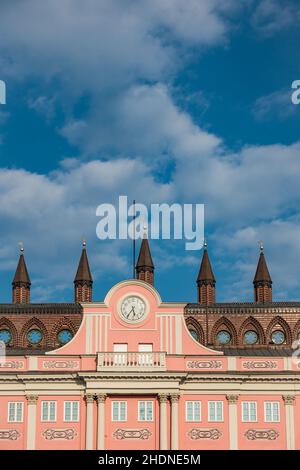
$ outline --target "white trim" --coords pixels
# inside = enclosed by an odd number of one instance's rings
[[[154,401],[152,400],[139,400],[138,403],[138,422],[153,422],[154,420]],[[145,403],[145,418],[147,418],[147,403],[151,403],[152,411],[151,410],[152,418],[153,419],[146,419],[142,420],[140,417],[140,403]]]

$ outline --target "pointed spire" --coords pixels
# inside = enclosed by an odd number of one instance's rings
[[[136,264],[136,268],[137,278],[141,280],[145,281],[153,285],[154,281],[154,264],[152,258],[149,244],[147,236],[147,229],[148,228],[144,227],[144,232],[143,239],[141,245],[137,263]]]
[[[92,302],[92,287],[93,281],[89,265],[86,248],[86,242],[87,241],[83,240],[82,245],[82,251],[78,267],[74,281],[75,291],[75,302]]]
[[[208,254],[207,247],[207,243],[205,239],[204,244],[204,250],[202,259],[197,279],[198,291],[198,302],[202,304],[206,304],[206,305],[215,303],[215,285],[216,281],[213,272]]]
[[[30,303],[30,287],[31,283],[26,264],[24,256],[24,248],[22,243],[20,243],[20,255],[16,271],[12,282],[13,290],[13,303]]]
[[[262,241],[259,242],[260,250],[260,254],[256,271],[253,282],[254,286],[254,296],[255,302],[263,302],[263,303],[272,301],[272,280],[268,268],[264,254],[264,249]]]

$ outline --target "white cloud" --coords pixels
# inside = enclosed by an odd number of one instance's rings
[[[286,119],[293,115],[298,111],[297,106],[293,104],[291,100],[292,90],[287,88],[286,90],[282,90],[276,91],[265,96],[258,98],[255,102],[252,110],[255,117],[259,120],[275,119],[273,117],[277,117],[280,119]]]
[[[300,20],[300,9],[296,2],[289,0],[263,0],[259,2],[257,7],[252,15],[251,20],[253,27],[264,36],[268,36],[297,24]]]

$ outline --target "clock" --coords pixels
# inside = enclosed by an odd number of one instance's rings
[[[130,295],[132,296],[128,296],[122,300],[119,311],[120,317],[125,321],[133,323],[141,321],[145,318],[147,314],[147,310],[145,301],[141,297],[134,295]]]

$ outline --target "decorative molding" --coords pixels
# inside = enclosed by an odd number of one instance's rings
[[[95,398],[95,395],[93,394],[87,394],[86,393],[85,398],[87,404],[89,403],[93,403]]]
[[[187,434],[190,439],[194,440],[207,439],[212,440],[216,440],[221,439],[222,435],[221,431],[216,428],[211,429],[205,428],[192,428]]]
[[[295,405],[295,396],[291,395],[283,395],[283,397],[282,397],[286,406],[289,405],[293,405],[291,406]]]
[[[276,430],[272,429],[249,429],[244,433],[245,437],[249,440],[275,440],[279,437],[279,433]]]
[[[164,393],[160,393],[162,394],[158,394],[158,398],[160,403],[167,403],[168,401],[169,395]]]
[[[101,403],[105,403],[105,401],[107,397],[107,395],[105,394],[98,394],[97,393],[96,398],[98,404]]]
[[[6,361],[4,362],[0,361],[0,369],[5,369],[3,368],[12,369],[24,369],[24,361]]]
[[[80,365],[79,361],[69,360],[52,360],[48,361],[44,361],[43,363],[43,367],[49,369],[77,369],[81,366]]]
[[[147,440],[153,434],[147,429],[122,429],[118,428],[113,434],[114,438],[119,440],[128,439],[136,439]]]
[[[242,365],[244,368],[249,369],[264,369],[269,368],[274,369],[278,368],[278,363],[274,361],[266,360],[268,361],[252,361],[243,362]]]
[[[0,429],[0,440],[15,440],[19,439],[21,435],[19,431],[14,429],[8,430],[4,430]]]
[[[43,437],[47,440],[61,439],[68,440],[73,440],[76,436],[77,438],[77,434],[73,428],[69,428],[65,429],[47,429],[42,433]]]
[[[221,369],[223,364],[222,361],[216,360],[203,361],[197,360],[193,360],[191,361],[187,361],[186,366],[187,368],[192,369],[209,369],[207,368],[214,369]]]
[[[226,397],[230,405],[237,404],[239,397],[239,395],[229,394],[231,395],[226,395]]]
[[[36,404],[38,400],[38,395],[26,395],[26,399],[28,403],[28,405],[36,405]]]
[[[173,393],[169,395],[171,396],[170,397],[171,403],[178,403],[178,402],[180,398],[180,394],[178,393]]]

